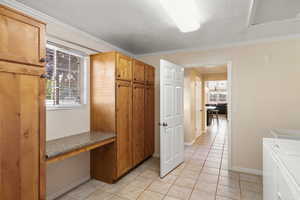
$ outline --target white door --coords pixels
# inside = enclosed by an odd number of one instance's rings
[[[201,93],[202,89],[201,86],[202,86],[200,81],[196,81],[195,84],[195,125],[196,137],[199,137],[201,134],[201,120],[202,110],[201,108],[202,104]]]
[[[184,161],[184,142],[183,113],[183,99],[184,77],[184,69],[180,66],[172,63],[165,60],[161,60],[160,63],[160,176],[163,177],[180,164]]]

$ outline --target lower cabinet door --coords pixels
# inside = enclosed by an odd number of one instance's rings
[[[154,90],[154,86],[152,85],[150,86],[146,86],[145,95],[145,138],[144,142],[145,148],[145,157],[147,157],[151,156],[154,152],[154,145],[155,139],[154,135],[155,129],[155,110],[154,105],[155,107]]]
[[[17,200],[26,199],[35,200],[44,199],[44,197],[39,197],[40,193],[40,149],[40,128],[40,79],[38,76],[22,75],[0,72],[0,164],[0,182],[4,184],[0,184],[0,200]]]
[[[141,84],[134,84],[133,87],[133,162],[135,166],[145,159],[144,148],[144,138],[145,138],[144,134],[145,124],[144,120],[145,104],[144,100],[145,92],[145,86]]]
[[[132,86],[130,82],[122,81],[117,81],[117,86],[116,90],[117,96],[116,100],[117,118],[117,173],[117,177],[121,176],[125,173],[132,168],[132,111]]]

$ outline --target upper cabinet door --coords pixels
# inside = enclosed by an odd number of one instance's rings
[[[145,75],[146,83],[149,84],[154,84],[155,80],[155,68],[149,65],[146,65],[145,70]]]
[[[117,53],[117,79],[120,80],[127,80],[131,81],[132,79],[132,59],[130,57],[123,55],[119,53]]]
[[[133,81],[136,82],[144,83],[145,79],[145,64],[143,62],[136,60],[134,60],[133,69]]]
[[[45,62],[45,24],[42,23],[8,8],[0,5],[0,56],[0,60],[31,65],[38,66],[44,66]]]

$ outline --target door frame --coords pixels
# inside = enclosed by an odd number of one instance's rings
[[[232,94],[232,87],[233,83],[232,76],[232,62],[231,60],[227,60],[221,61],[223,60],[219,61],[205,62],[201,63],[201,62],[196,64],[185,66],[183,67],[186,68],[191,68],[208,65],[222,65],[226,64],[227,68],[227,91],[228,101],[227,108],[228,116],[227,114],[228,124],[228,169],[231,170],[233,169],[232,164],[232,154],[233,150],[232,145],[232,123],[233,125],[232,116],[232,101],[233,103]]]
[[[209,65],[213,63],[217,65],[222,64],[226,64],[227,66],[227,72],[228,98],[228,169],[232,171],[232,151],[233,153],[232,144],[232,135],[234,134],[232,131],[232,123],[233,125],[232,115],[233,111],[232,110],[232,105],[234,100],[232,98],[232,84],[233,86],[234,82],[232,79],[232,61],[230,60],[223,60],[225,61],[211,62],[203,62],[197,63],[192,65],[184,66],[184,68],[194,67],[198,67],[202,65]],[[159,114],[160,112],[160,103],[159,105],[160,97],[160,93],[159,88],[160,80],[157,80],[155,84],[156,88],[155,89],[155,99],[156,113],[155,124],[156,122],[155,133],[156,137],[158,137],[160,133],[158,123],[160,120]],[[160,142],[159,139],[156,139],[156,151],[155,149],[154,157],[159,157],[160,148],[159,145]],[[155,69],[156,77],[159,77],[159,67]]]

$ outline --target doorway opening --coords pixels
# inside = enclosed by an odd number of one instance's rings
[[[222,64],[220,65],[207,65],[189,68],[185,68],[184,79],[184,114],[185,146],[193,145],[195,142],[201,135],[206,134],[211,126],[228,129],[226,125],[221,127],[221,121],[225,121],[222,124],[228,123],[228,104],[230,100],[228,78],[228,64]]]
[[[204,167],[208,170],[214,170],[210,168],[229,170],[231,165],[230,148],[230,129],[231,115],[230,111],[231,105],[231,63],[220,65],[214,65],[183,68],[176,64],[161,60],[160,73],[160,118],[159,122],[160,126],[160,164],[168,170],[161,170],[161,177],[163,177],[172,171],[181,169],[183,165],[176,168],[179,164],[183,162],[187,165],[191,164],[198,169]],[[177,163],[172,161],[178,161],[174,158],[180,158]],[[179,139],[178,141],[174,140],[173,136]],[[172,128],[174,124],[178,128]],[[185,171],[190,171],[187,167]],[[183,135],[182,140],[179,136]],[[172,122],[171,119],[177,119]]]
[[[209,146],[213,144],[213,139],[220,137],[224,140],[224,148],[228,154],[228,161],[226,165],[230,170],[231,166],[231,91],[231,61],[223,64],[207,64],[194,67],[185,68],[184,85],[184,128],[185,132],[184,136],[185,150],[198,144],[205,144]],[[198,127],[200,123],[200,132]],[[210,142],[206,143],[208,139]],[[198,108],[200,103],[200,109]],[[199,89],[199,85],[201,85]]]
[[[205,90],[204,94],[205,98],[205,121],[206,129],[216,123],[218,127],[220,123],[220,120],[227,120],[228,118],[228,101],[227,82],[227,78],[226,80],[225,77],[221,78],[225,80],[211,80],[205,81]]]

